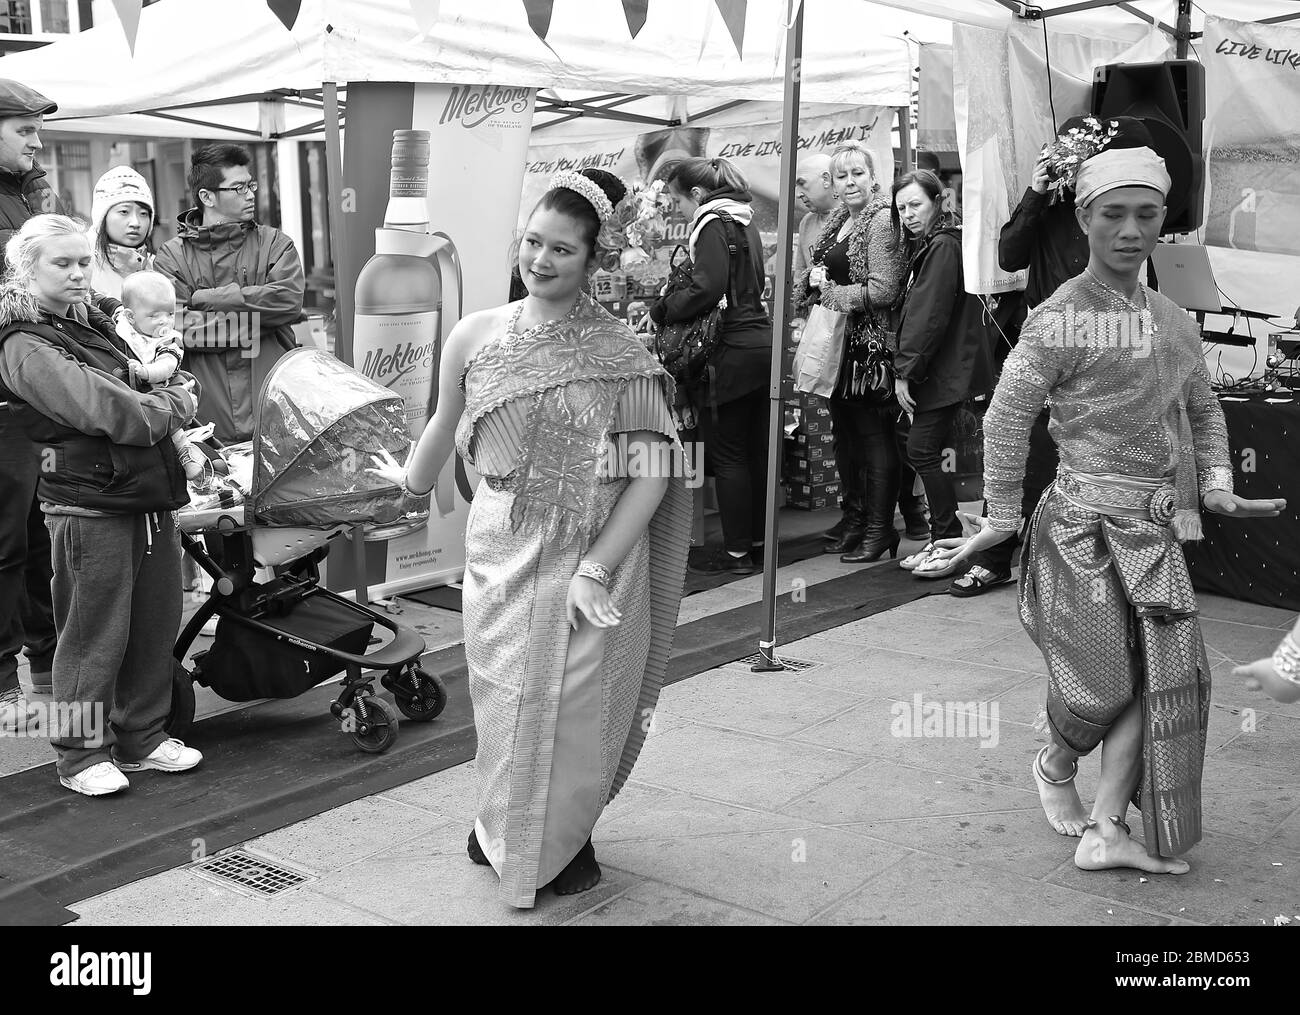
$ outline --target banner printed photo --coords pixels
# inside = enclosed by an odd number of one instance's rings
[[[637,181],[648,183],[664,178],[671,163],[690,157],[726,157],[745,175],[754,198],[755,222],[763,239],[766,274],[773,275],[777,236],[781,148],[779,119],[750,125],[709,127],[682,126],[629,136],[624,140],[575,141],[559,144],[529,146],[518,219],[520,231],[555,172],[566,169],[600,168],[618,176],[631,186]],[[865,142],[874,155],[882,185],[888,187],[894,172],[891,138],[895,113],[891,107],[864,106],[829,116],[801,117],[799,132],[799,154],[830,153],[840,144],[850,140]],[[655,243],[652,261],[627,267],[610,264],[601,267],[626,272],[631,296],[634,282],[647,294],[656,293],[667,278],[669,258],[677,245],[687,243],[688,221],[669,212],[666,235]],[[796,210],[796,224],[806,211],[801,204]]]
[[[1205,244],[1242,250],[1300,255],[1300,124],[1294,112],[1300,105],[1300,29],[1207,17],[1202,55],[1206,70],[1208,172]]]

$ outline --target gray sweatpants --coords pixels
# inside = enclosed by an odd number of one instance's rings
[[[46,518],[52,543],[54,609],[58,638],[51,679],[59,731],[52,738],[59,776],[71,776],[95,764],[111,760],[114,753],[125,762],[145,758],[167,738],[164,728],[171,706],[172,649],[182,614],[179,535],[173,512],[159,514],[97,517],[49,514]]]

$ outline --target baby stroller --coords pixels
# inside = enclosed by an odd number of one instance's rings
[[[363,522],[370,537],[387,538],[422,528],[428,514],[402,514],[403,492],[366,471],[381,447],[401,462],[410,450],[403,398],[318,349],[296,349],[278,361],[264,381],[255,408],[253,441],[225,449],[233,481],[179,513],[183,549],[213,578],[212,592],[181,632],[174,648],[173,708],[167,729],[177,736],[194,720],[194,681],[232,702],[295,697],[342,671],[342,690],[329,709],[362,752],[383,753],[398,737],[399,718],[387,701],[374,695],[373,670],[407,719],[429,722],[442,712],[448,699],[443,682],[418,664],[426,645],[420,634],[321,586],[318,566],[331,538]],[[206,621],[218,617],[214,643],[186,668],[183,661]],[[391,640],[367,654],[376,623],[392,634]],[[274,578],[258,581],[258,569],[273,568]]]

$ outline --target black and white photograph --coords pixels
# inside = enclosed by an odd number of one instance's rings
[[[1077,964],[1079,997],[1207,993],[1221,1003],[1293,982],[1279,935],[1300,923],[1300,2],[1262,0],[12,0],[0,4],[0,914],[16,985],[59,1000],[241,994],[216,971],[220,951],[311,960],[339,943],[314,928],[355,928],[363,962],[390,957],[363,929],[391,927],[438,965],[496,964],[489,941],[442,932],[506,927],[832,929],[832,936],[785,938],[743,966],[860,952],[911,980],[937,969],[936,928],[950,935],[948,959],[1002,967],[1019,950],[1015,985],[1049,996]],[[369,996],[315,963],[302,1000]],[[702,977],[725,968],[694,948]]]

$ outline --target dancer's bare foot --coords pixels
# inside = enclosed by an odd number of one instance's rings
[[[1118,818],[1113,816],[1101,822],[1090,821],[1076,850],[1075,863],[1082,870],[1097,870],[1121,868],[1133,868],[1150,873],[1171,874],[1186,874],[1191,868],[1186,861],[1149,855],[1143,846],[1131,838],[1128,827]]]
[[[590,838],[574,858],[554,880],[551,885],[556,895],[568,895],[581,893],[594,888],[601,878],[602,872],[596,861]]]
[[[1044,812],[1050,824],[1060,834],[1073,837],[1082,836],[1089,817],[1074,786],[1078,768],[1077,760],[1070,757],[1066,752],[1055,749],[1049,745],[1043,748],[1036,757],[1032,767]]]

